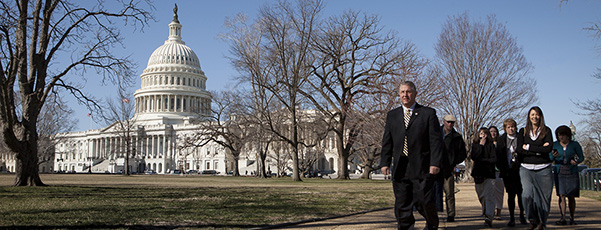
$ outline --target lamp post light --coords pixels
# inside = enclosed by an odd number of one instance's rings
[[[573,121],[570,121],[570,125],[569,128],[571,129],[572,135],[572,140],[575,141],[576,129],[576,128],[572,122]]]

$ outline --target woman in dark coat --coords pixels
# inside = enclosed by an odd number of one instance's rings
[[[483,127],[479,129],[479,139],[472,144],[472,149],[471,158],[474,162],[472,172],[471,174],[475,182],[475,188],[480,202],[485,213],[485,223],[491,228],[494,215],[495,207],[494,185],[494,181],[496,177],[495,173],[496,153],[496,149],[489,131],[488,129]]]

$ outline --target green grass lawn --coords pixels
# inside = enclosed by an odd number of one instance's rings
[[[601,192],[599,191],[581,190],[580,189],[581,196],[590,198],[601,201]]]
[[[59,174],[41,174],[42,179],[49,187],[11,187],[15,175],[7,174],[0,174],[0,227],[89,228],[246,228],[317,218],[328,217],[393,206],[393,195],[390,181],[356,180],[345,181],[322,179],[304,179],[304,182],[292,182],[290,178],[259,179],[244,177],[153,175],[137,175],[128,177],[117,175]]]

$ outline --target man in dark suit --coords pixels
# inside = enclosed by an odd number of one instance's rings
[[[384,175],[392,174],[392,180],[395,197],[395,214],[398,224],[398,229],[411,229],[416,221],[413,215],[413,207],[416,207],[419,212],[426,220],[426,229],[437,229],[439,224],[433,187],[435,175],[439,173],[443,158],[443,144],[439,121],[434,109],[420,105],[416,103],[417,91],[414,82],[406,81],[400,85],[399,90],[402,106],[388,112],[382,144],[381,161],[382,171]]]

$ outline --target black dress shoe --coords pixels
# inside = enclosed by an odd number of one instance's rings
[[[529,228],[528,226],[527,230],[534,230],[537,226],[537,225],[530,223]]]
[[[485,220],[485,224],[489,227],[492,227],[492,219],[486,218]]]
[[[528,223],[523,215],[522,217],[521,215],[520,220],[520,224],[525,224],[523,225],[527,224],[528,224]]]
[[[507,223],[507,226],[512,227],[516,226],[515,225],[515,221],[516,220],[512,219]]]
[[[455,222],[455,221],[454,217],[449,216],[448,218],[447,216],[447,222]]]

